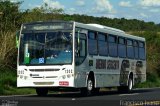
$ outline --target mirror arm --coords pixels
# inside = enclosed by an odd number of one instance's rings
[[[16,47],[17,49],[19,45],[19,41],[20,31],[17,31],[16,34]]]

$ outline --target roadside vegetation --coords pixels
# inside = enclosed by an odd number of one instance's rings
[[[30,88],[22,88],[24,89],[20,88],[16,88],[16,78],[17,76],[15,70],[14,70],[10,68],[4,67],[2,68],[1,66],[0,71],[0,95],[15,95],[30,94],[35,94],[35,90]]]
[[[29,22],[38,21],[59,20],[63,20],[70,21],[72,20],[85,23],[95,23],[104,25],[120,29],[125,31],[130,34],[133,34],[137,36],[141,36],[146,38],[147,46],[147,81],[141,84],[136,85],[136,87],[160,87],[160,33],[160,24],[156,24],[152,22],[146,22],[135,19],[127,19],[123,18],[119,19],[118,18],[112,19],[104,17],[96,17],[84,15],[75,14],[71,15],[65,14],[65,10],[61,9],[50,8],[47,4],[43,4],[41,7],[37,7],[35,8],[22,11],[19,8],[23,2],[10,2],[10,0],[0,0],[0,95],[17,94],[28,94],[35,93],[33,89],[24,89],[16,88],[16,73],[17,51],[15,42],[16,40],[15,34],[20,28],[20,24]]]

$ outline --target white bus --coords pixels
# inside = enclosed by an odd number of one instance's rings
[[[69,22],[63,21],[58,21],[54,21],[46,22],[41,22],[27,23],[22,25],[20,30],[18,48],[17,71],[17,87],[31,87],[36,88],[36,91],[39,96],[47,95],[49,89],[54,88],[75,88],[80,89],[81,93],[88,95],[98,92],[101,87],[118,87],[118,90],[123,91],[131,91],[134,84],[137,83],[144,82],[146,79],[146,46],[144,38],[130,35],[121,30],[109,27],[96,24],[86,24],[70,21]]]

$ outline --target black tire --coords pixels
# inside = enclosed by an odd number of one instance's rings
[[[123,93],[125,93],[127,90],[127,86],[119,86],[118,88],[118,92]]]
[[[38,96],[46,96],[48,93],[48,89],[46,88],[36,88],[36,92]]]
[[[128,85],[126,86],[119,86],[118,89],[119,92],[122,92],[125,93],[123,92],[127,93],[131,92],[133,88],[133,78],[131,76],[128,81]]]
[[[127,92],[131,92],[133,88],[133,78],[131,76],[128,81]]]
[[[80,89],[81,91],[81,95],[85,96],[89,96],[93,94],[94,90],[94,83],[93,79],[89,78],[88,77],[87,83],[87,87],[86,88],[82,88]]]
[[[94,94],[95,95],[99,93],[100,89],[101,88],[94,88],[93,92]]]
[[[88,93],[86,88],[81,88],[80,90],[81,96],[88,96]]]

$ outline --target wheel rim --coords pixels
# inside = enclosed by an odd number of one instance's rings
[[[88,80],[88,90],[91,91],[93,87],[93,82],[90,80]]]
[[[133,84],[131,78],[129,81],[129,90],[133,90],[132,89]]]

